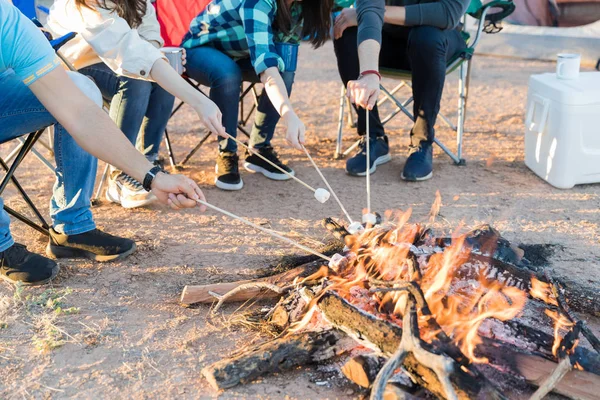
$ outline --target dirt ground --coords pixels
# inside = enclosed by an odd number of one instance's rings
[[[194,398],[320,399],[356,397],[355,389],[338,379],[335,364],[328,368],[305,368],[219,393],[214,392],[200,374],[202,368],[256,338],[253,332],[207,321],[208,306],[184,308],[177,301],[185,284],[203,284],[252,277],[255,272],[295,249],[214,212],[200,213],[198,209],[176,212],[157,206],[129,211],[105,202],[94,209],[99,228],[137,240],[139,250],[124,262],[103,264],[80,261],[61,261],[62,273],[49,287],[26,289],[0,284],[0,398],[133,398],[137,399]],[[394,159],[372,175],[373,210],[413,208],[413,221],[424,221],[438,189],[444,201],[438,228],[449,230],[463,222],[468,226],[490,222],[514,243],[560,245],[550,260],[558,275],[567,275],[588,285],[600,285],[600,185],[587,185],[568,190],[553,189],[524,166],[523,122],[528,76],[555,68],[547,63],[476,57],[472,77],[464,151],[468,165],[458,168],[437,148],[434,154],[434,179],[420,183],[407,183],[399,180],[408,145],[409,120],[400,116],[387,127]],[[213,187],[216,146],[207,145],[193,158],[185,172],[200,182],[210,202],[315,247],[328,238],[319,221],[326,216],[342,216],[333,199],[323,206],[315,201],[309,191],[294,182],[276,182],[243,172],[244,190],[229,194]],[[344,173],[344,161],[332,160],[337,122],[340,84],[330,43],[316,51],[303,45],[292,101],[309,132],[308,147],[352,215],[358,217],[366,204],[364,179],[349,177]],[[53,182],[53,175],[33,157],[28,158],[17,175],[37,204],[47,205]],[[185,107],[169,124],[177,157],[182,158],[204,132],[190,109]],[[309,183],[321,187],[320,179],[303,154],[286,148],[281,128],[275,143],[284,159]],[[42,236],[16,221],[12,226],[16,239],[41,253],[46,243]],[[448,79],[441,111],[455,118],[457,76]],[[24,206],[9,187],[5,196],[7,203],[19,209]],[[439,123],[438,136],[453,147],[453,134]],[[344,146],[351,144],[355,134],[346,127]],[[230,314],[236,305],[223,309]]]

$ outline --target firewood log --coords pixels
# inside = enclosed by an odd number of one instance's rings
[[[201,372],[214,389],[219,390],[233,387],[241,383],[250,382],[265,374],[287,370],[300,366],[326,360],[333,357],[347,348],[348,343],[342,339],[346,336],[335,330],[326,330],[317,332],[303,332],[272,340],[247,350],[239,354],[221,360],[204,368]]]

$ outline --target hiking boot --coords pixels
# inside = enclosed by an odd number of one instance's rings
[[[430,179],[432,176],[432,144],[427,142],[421,142],[419,146],[411,146],[410,149],[409,154],[402,172],[401,178],[407,181],[422,181]]]
[[[215,170],[217,174],[215,180],[215,184],[219,189],[232,191],[243,189],[243,182],[239,173],[239,158],[236,153],[228,152],[220,152],[218,156]]]
[[[24,285],[39,285],[44,284],[52,280],[57,274],[59,270],[58,264],[52,260],[27,250],[26,246],[16,243],[11,246],[11,247],[0,253],[0,278],[13,284],[20,282]]]
[[[269,179],[282,181],[291,179],[291,177],[267,162],[255,154],[251,154],[247,150],[244,164],[244,168],[250,172],[257,172],[261,173]],[[256,149],[252,149],[256,152],[294,177],[295,171],[280,161],[277,154],[271,146],[268,146]]]
[[[370,147],[370,166],[369,171],[372,175],[376,170],[377,166],[389,162],[391,158],[387,136],[369,139]],[[356,176],[365,176],[367,167],[366,152],[366,137],[363,136],[359,144],[359,150],[355,155],[347,160],[346,165],[346,171],[349,175]]]
[[[52,258],[85,258],[100,262],[105,262],[117,260],[125,258],[136,250],[136,243],[132,240],[111,235],[96,229],[84,233],[73,235],[68,235],[56,232],[54,229],[50,229],[50,240],[46,250],[47,255]]]
[[[119,204],[125,208],[136,208],[151,204],[157,200],[155,195],[145,190],[140,182],[128,175],[122,172],[114,171],[112,176],[109,180],[106,195],[107,200]]]

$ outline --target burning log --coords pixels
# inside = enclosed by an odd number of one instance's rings
[[[341,370],[345,377],[352,382],[364,388],[370,388],[385,362],[384,358],[374,355],[358,355],[345,363]]]
[[[217,299],[214,294],[223,295],[231,291],[244,284],[256,282],[263,282],[281,286],[286,285],[294,281],[294,279],[307,277],[317,272],[323,263],[320,261],[315,261],[295,268],[285,272],[260,279],[254,280],[249,280],[194,286],[185,286],[181,294],[180,302],[186,305],[198,303],[212,303]],[[259,296],[262,298],[273,298],[280,297],[280,293],[259,288],[252,288],[247,290],[241,291],[227,299],[229,302],[240,301],[245,301]]]
[[[334,293],[328,292],[321,297],[317,303],[320,310],[329,322],[335,327],[343,331],[365,346],[380,352],[387,357],[393,354],[401,341],[402,331],[400,327],[369,314],[355,307]],[[546,376],[550,375],[557,367],[556,363],[537,355],[529,354],[488,339],[476,350],[496,365],[503,365],[513,370],[531,384],[539,386]],[[596,399],[600,389],[600,376],[595,373],[573,370],[564,377],[554,388],[557,393],[581,399]],[[432,371],[419,365],[415,358],[408,355],[404,361],[403,366],[418,384],[431,391],[438,396],[443,396],[440,384]],[[473,398],[484,393],[484,389],[480,382],[474,381],[472,376],[460,368],[451,375],[455,376],[452,384],[459,398]],[[586,352],[588,357],[593,358],[593,353]],[[596,364],[595,360],[589,364]]]
[[[333,357],[345,349],[346,345],[343,339],[344,335],[335,330],[304,332],[290,335],[267,342],[228,358],[223,359],[203,369],[202,373],[215,390],[230,388],[242,383],[250,382],[265,374],[287,370],[299,366],[322,361]]]

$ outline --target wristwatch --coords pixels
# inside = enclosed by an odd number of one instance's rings
[[[147,191],[150,192],[152,188],[151,187],[153,181],[157,174],[160,172],[167,173],[159,166],[155,166],[149,170],[146,174],[142,183],[143,188]]]

